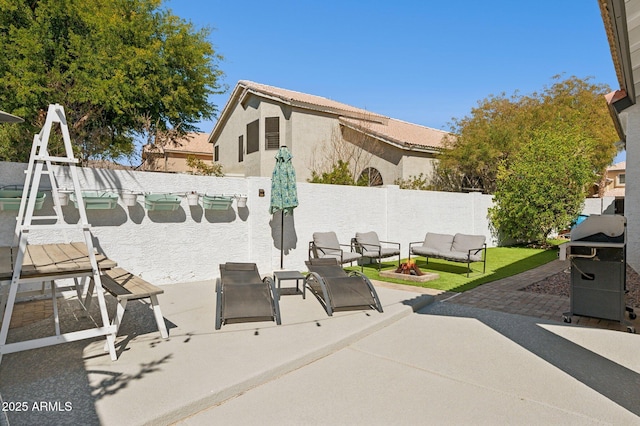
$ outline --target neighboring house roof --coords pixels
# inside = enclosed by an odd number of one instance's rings
[[[604,197],[617,197],[615,198],[625,197],[625,188],[623,187],[616,187],[609,189],[605,190],[604,194]]]
[[[608,183],[603,195],[603,196],[608,197],[612,197],[621,198],[625,196],[625,186],[612,186],[609,184],[614,183],[614,178],[607,178]],[[626,170],[626,160],[609,166],[606,170],[608,172],[618,172]]]
[[[605,170],[609,171],[622,171],[626,170],[626,161],[622,161],[622,162],[617,163],[610,166]]]
[[[442,140],[447,132],[394,119],[362,109],[322,97],[244,80],[240,80],[236,86],[222,112],[209,138],[210,143],[216,138],[223,127],[236,102],[242,103],[251,94],[276,101],[284,104],[315,111],[333,114],[337,116],[341,124],[370,135],[385,142],[405,149],[430,150],[438,150],[443,148]]]
[[[410,149],[417,148],[421,149],[430,148],[437,150],[444,149],[443,138],[450,133],[443,131],[390,118],[386,124],[369,122],[362,120],[340,117],[339,121],[346,126],[350,127],[394,145],[399,145],[404,148]]]
[[[270,97],[283,103],[290,105],[318,111],[332,113],[344,116],[384,122],[389,118],[378,114],[377,114],[323,97],[257,83],[245,80],[240,80],[237,86],[243,89],[242,98],[246,97],[246,93],[254,93],[264,97]]]
[[[213,155],[212,147],[208,140],[208,133],[192,132],[186,134],[184,138],[180,139],[178,143],[169,143],[166,145],[161,147],[156,145],[145,145],[143,149],[147,152],[164,153],[202,154]]]

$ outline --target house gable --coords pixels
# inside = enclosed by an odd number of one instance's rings
[[[249,176],[269,176],[273,168],[273,155],[268,154],[270,150],[277,149],[276,145],[287,145],[292,151],[299,180],[308,180],[315,165],[326,153],[327,146],[336,132],[347,129],[373,141],[376,146],[373,159],[374,167],[379,167],[385,183],[392,183],[395,179],[408,177],[407,171],[403,169],[403,157],[414,157],[411,172],[430,172],[436,154],[444,148],[443,142],[446,132],[394,119],[322,97],[241,80],[234,89],[209,137],[209,142],[220,147],[220,161],[227,172]],[[257,127],[258,143],[253,142],[249,151],[248,124],[253,123],[252,133]],[[267,131],[268,125],[278,129],[277,133]]]

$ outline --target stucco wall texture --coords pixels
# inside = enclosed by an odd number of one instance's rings
[[[143,193],[167,193],[184,194],[189,191],[211,194],[243,194],[248,196],[247,207],[238,207],[236,201],[228,211],[216,211],[190,206],[184,197],[177,212],[147,211],[144,207],[144,198],[141,194],[135,207],[127,207],[120,199],[118,206],[111,210],[86,210],[96,246],[121,266],[155,284],[164,284],[214,279],[219,276],[218,264],[230,261],[256,263],[262,275],[280,269],[281,214],[269,215],[270,178],[252,177],[247,178],[198,176],[117,170],[78,168],[82,189],[87,190],[131,190]],[[423,240],[426,232],[483,234],[493,246],[486,212],[491,204],[491,196],[474,193],[466,194],[404,190],[394,186],[371,188],[314,184],[298,182],[299,205],[292,216],[284,217],[284,269],[304,271],[312,232],[335,231],[341,243],[348,244],[356,232],[376,231],[381,240],[401,242],[403,258],[408,255],[408,242]],[[52,225],[51,229],[32,231],[29,242],[36,243],[82,241],[81,231],[57,230]],[[25,163],[0,163],[0,186],[24,184]],[[0,211],[0,245],[11,245],[17,216],[15,211]],[[54,168],[58,187],[71,187],[71,180],[64,168]],[[78,210],[70,203],[63,210],[66,223],[78,223]],[[47,190],[44,208],[36,213],[42,215],[53,215],[51,193]],[[49,179],[44,175],[40,188],[50,188]],[[259,196],[260,190],[264,190],[264,197]]]

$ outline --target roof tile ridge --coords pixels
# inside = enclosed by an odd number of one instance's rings
[[[399,119],[391,117],[390,120],[391,120],[411,125],[416,126],[418,126],[427,129],[449,134],[450,132],[445,130],[439,129],[433,127],[422,125],[423,124],[414,123]]]
[[[318,105],[313,102],[300,98],[296,98],[284,96],[280,93],[266,89],[264,88],[271,88],[276,90],[289,92],[300,95],[320,99],[342,105],[347,108],[336,108],[346,111],[349,109],[355,110],[364,115],[370,115],[373,117],[379,117],[389,119],[386,115],[381,114],[370,111],[363,108],[348,104],[342,101],[337,100],[322,96],[299,91],[255,82],[247,80],[240,80],[239,83],[243,85],[248,89],[253,89],[276,97],[283,98],[283,97],[290,101],[294,101],[302,103]]]

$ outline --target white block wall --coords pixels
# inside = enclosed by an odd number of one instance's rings
[[[586,215],[601,214],[615,214],[615,197],[604,197],[600,198],[587,198],[583,207],[582,214]]]
[[[270,178],[225,178],[144,172],[81,168],[79,172],[83,189],[89,190],[116,189],[152,192],[185,193],[192,190],[212,194],[247,194],[247,208],[238,208],[235,202],[230,210],[221,212],[188,206],[186,197],[176,212],[152,212],[145,210],[143,197],[139,196],[137,206],[127,207],[121,202],[114,210],[86,210],[97,247],[124,268],[156,284],[183,282],[211,279],[219,276],[218,265],[228,261],[254,261],[263,275],[280,268],[280,214],[268,214],[270,195]],[[483,234],[492,246],[486,211],[491,206],[491,197],[487,195],[401,190],[396,186],[373,188],[313,184],[298,182],[299,207],[284,222],[284,269],[305,270],[308,248],[313,232],[335,231],[341,243],[348,244],[356,232],[377,231],[380,239],[401,242],[403,258],[408,254],[408,242],[422,240],[426,232]],[[80,231],[34,231],[29,239],[33,243],[82,241]],[[0,186],[24,183],[25,163],[0,163]],[[16,212],[0,211],[0,245],[11,245],[15,224]],[[79,219],[78,211],[71,202],[64,210],[65,220],[74,224]],[[61,168],[55,170],[59,187],[71,186],[70,179]],[[51,195],[48,191],[46,202],[39,214],[53,215]],[[42,187],[50,187],[48,179],[44,177]],[[262,188],[264,197],[258,195]]]
[[[625,215],[627,218],[627,262],[636,271],[640,270],[640,186],[634,184],[640,181],[640,105],[636,104],[625,110],[627,116],[626,165],[626,177],[627,183],[625,187]]]

